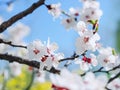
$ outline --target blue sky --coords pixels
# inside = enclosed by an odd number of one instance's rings
[[[64,53],[67,56],[69,56],[73,54],[75,47],[75,41],[78,36],[76,32],[74,30],[66,31],[62,24],[61,23],[60,19],[53,20],[53,17],[49,14],[48,13],[47,9],[44,6],[40,7],[31,14],[28,16],[18,21],[23,23],[31,28],[31,32],[30,33],[25,39],[26,42],[31,42],[34,40],[39,39],[43,41],[47,41],[48,37],[50,37],[50,39],[53,43],[54,42],[58,43],[59,47],[59,51]],[[115,2],[112,0],[97,0],[99,1],[101,5],[101,9],[103,10],[103,15],[100,21],[100,24],[99,33],[101,37],[101,41],[99,42],[103,43],[104,46],[110,46],[115,47],[115,39],[116,21],[117,21],[119,17],[119,13],[117,11],[116,7],[117,7]],[[12,16],[16,14],[21,11],[22,11],[29,6],[34,2],[38,0],[16,0],[16,1],[14,4],[14,8],[12,12],[7,12],[5,11],[6,5],[4,5],[0,6],[0,16],[1,16],[6,20],[10,18]],[[80,0],[46,0],[47,5],[48,4],[61,2],[61,8],[66,11],[71,7],[82,7],[80,2],[78,1]],[[0,0],[0,1],[4,1],[2,0]],[[5,0],[8,1],[10,0]],[[119,0],[115,0],[117,1]]]

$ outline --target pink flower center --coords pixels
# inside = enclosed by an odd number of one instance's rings
[[[92,16],[95,12],[93,11],[91,12]]]
[[[50,50],[51,49],[47,48],[47,53],[50,54]]]
[[[78,14],[77,12],[73,15],[78,16],[79,16],[79,12]]]
[[[86,44],[89,40],[89,37],[84,37],[84,39],[83,39]]]
[[[54,88],[56,90],[69,90],[69,89],[62,87],[57,86],[53,84],[52,83],[52,88]]]
[[[53,62],[55,58],[54,59],[54,55],[51,55],[52,59]]]
[[[119,89],[120,87],[120,85],[116,84],[115,83],[115,88]]]
[[[33,50],[34,53],[37,54],[40,52],[38,49]]]
[[[88,81],[84,81],[83,80],[84,84],[88,84]]]
[[[85,18],[88,19],[91,17],[88,15],[86,15]]]
[[[82,59],[84,62],[91,63],[91,59],[86,57],[85,55]]]
[[[107,63],[110,61],[108,59],[104,59],[104,62]]]
[[[41,60],[42,62],[46,61],[48,56],[46,55],[44,55]]]
[[[66,22],[69,23],[71,22],[70,19],[66,19]]]

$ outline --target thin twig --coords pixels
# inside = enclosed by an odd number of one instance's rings
[[[59,60],[59,62],[71,60],[73,60],[79,57],[80,56],[75,53],[70,57],[62,59]]]
[[[70,57],[62,59],[60,59],[59,62],[67,61],[64,66],[67,67],[72,63],[68,60],[74,60],[80,56],[75,53]]]
[[[95,71],[92,72],[95,73],[101,72],[109,74],[109,72],[117,69],[120,68],[120,64],[117,66],[116,66],[111,69],[106,71],[101,69],[103,69],[103,67],[102,67]],[[87,73],[83,73],[83,74],[80,75],[83,76]]]
[[[107,71],[102,71],[103,67],[101,67],[97,70],[93,71],[93,73],[102,72],[107,73]],[[88,72],[84,72],[86,73],[81,74],[81,76],[87,75],[85,74]]]
[[[4,22],[0,25],[0,33],[1,33],[6,30],[6,29],[17,21],[30,14],[36,9],[40,6],[44,4],[45,0],[38,0],[38,2],[32,4],[30,7],[23,11],[15,15],[8,20]]]
[[[120,63],[119,65],[112,68],[113,69],[108,70],[109,72],[117,69],[120,68]]]
[[[100,71],[104,68],[102,66],[101,68],[97,69],[99,70],[93,71],[93,73],[100,72],[102,72]]]
[[[61,13],[69,17],[71,17],[69,14],[64,11],[60,11],[63,12]]]
[[[3,43],[9,45],[13,47],[16,47],[25,48],[26,50],[27,46],[19,45],[12,44],[12,42],[10,41],[4,41],[4,40],[0,38],[0,43]]]
[[[108,83],[112,82],[113,80],[120,76],[120,70],[118,74],[117,74],[113,77],[108,80]]]

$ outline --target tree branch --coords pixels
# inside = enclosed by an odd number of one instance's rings
[[[12,44],[12,42],[10,41],[4,41],[4,40],[0,38],[0,43],[3,43],[9,45],[13,47],[18,47],[25,48],[26,50],[27,46],[19,45]]]
[[[14,56],[7,54],[0,54],[0,59],[3,59],[9,61],[10,63],[15,62],[17,62],[21,64],[25,64],[39,69],[39,67],[40,63],[36,61],[26,59],[22,59],[21,57]]]
[[[44,4],[45,0],[39,0],[38,2],[34,3],[27,9],[19,13],[12,17],[8,20],[4,22],[0,25],[0,33],[1,33],[6,30],[6,29],[17,21],[30,14],[31,13],[40,6]]]
[[[71,57],[65,58],[64,59],[60,59],[59,62],[70,60],[73,60],[79,57],[79,54],[78,56],[75,52]]]
[[[39,69],[40,67],[40,62],[39,62],[32,60],[24,59],[20,57],[16,56],[14,56],[6,54],[0,54],[0,60],[5,60],[10,62],[10,63],[14,62],[18,62],[18,63],[27,65],[32,67],[37,68]],[[60,70],[58,70],[53,67],[49,70],[48,70],[45,68],[43,69],[51,73],[55,73],[59,74],[60,72]]]
[[[109,72],[117,69],[120,68],[120,64],[116,66],[111,69],[106,71],[101,69],[103,69],[103,67],[101,67],[97,70],[92,72],[95,73],[96,73],[100,72],[109,74]],[[83,76],[87,73],[83,73],[83,74],[80,75]]]
[[[119,65],[112,68],[113,69],[108,70],[109,72],[117,69],[120,68],[120,63]]]
[[[113,80],[120,76],[120,72],[113,77],[108,80],[108,83],[112,82]]]

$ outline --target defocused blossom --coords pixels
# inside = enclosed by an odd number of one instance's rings
[[[83,4],[83,8],[92,8],[99,9],[100,7],[100,3],[98,1],[92,0],[86,0]]]
[[[69,9],[70,13],[70,16],[75,17],[79,16],[80,12],[80,10],[79,9],[71,8]]]
[[[112,90],[120,90],[120,78],[116,78],[116,79],[109,83],[107,87]]]
[[[21,23],[18,23],[17,25],[9,29],[8,34],[9,38],[7,39],[14,42],[13,43],[17,44],[21,42],[24,37],[27,36],[30,30],[31,29],[27,26]]]
[[[90,1],[94,1],[92,0],[79,0],[84,3],[85,2]]]
[[[34,82],[38,82],[42,83],[46,81],[45,77],[46,75],[45,71],[40,71],[36,73],[35,72],[35,77]]]
[[[105,90],[105,86],[107,81],[107,77],[104,76],[96,77],[95,76],[93,73],[89,72],[86,74],[84,78],[83,78],[80,76],[76,74],[72,73],[65,69],[62,70],[60,75],[55,75],[51,74],[50,77],[51,80],[53,85],[52,84],[53,88],[55,88],[57,90]]]
[[[84,90],[82,88],[84,88],[83,84],[84,86],[82,79],[79,75],[72,73],[65,69],[62,70],[60,75],[56,75],[52,74],[51,73],[50,78],[52,82],[52,84],[55,86],[52,88],[55,88],[56,86],[57,90],[59,90],[59,88],[62,88],[62,90],[80,90],[80,88],[81,86],[81,90]]]
[[[13,76],[17,76],[21,74],[22,70],[22,65],[16,62],[12,62],[14,63],[10,63],[9,65],[11,73]]]
[[[105,75],[101,75],[97,77],[93,74],[95,73],[89,72],[85,75],[84,80],[85,81],[83,81],[85,85],[84,87],[86,88],[82,90],[104,90],[105,90],[105,86],[107,83],[107,77]],[[79,89],[81,90],[83,89]]]

